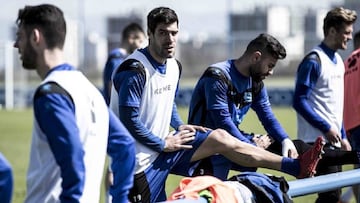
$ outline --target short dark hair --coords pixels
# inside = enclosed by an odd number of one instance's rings
[[[246,53],[251,53],[255,51],[259,51],[263,53],[266,53],[270,55],[276,59],[284,59],[286,56],[286,50],[282,44],[274,37],[268,34],[262,33],[254,39],[249,43],[246,49]]]
[[[26,6],[22,9],[19,9],[18,15],[16,23],[19,27],[23,26],[28,35],[32,28],[38,28],[44,34],[46,43],[49,48],[53,48],[58,47],[62,49],[64,45],[66,34],[66,23],[61,9],[53,5],[49,4],[42,4],[35,6]]]
[[[338,31],[345,25],[350,25],[354,23],[356,21],[357,17],[356,11],[348,9],[346,9],[342,7],[336,7],[329,11],[324,19],[323,24],[323,31],[325,36],[327,36],[328,33],[330,28],[333,27]]]
[[[167,24],[171,24],[175,22],[178,24],[178,17],[174,10],[171,9],[166,7],[158,7],[150,11],[150,12],[147,17],[147,22],[148,30],[153,33],[154,33],[155,30],[158,24],[162,23]]]
[[[144,31],[142,27],[137,23],[134,22],[129,24],[123,29],[122,34],[122,40],[124,40],[128,38],[129,38],[130,34],[133,32],[139,32],[144,33]]]

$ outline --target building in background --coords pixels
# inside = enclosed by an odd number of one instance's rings
[[[285,60],[281,60],[277,65],[275,76],[293,76],[304,54],[321,41],[323,35],[322,26],[324,16],[329,8],[319,8],[309,5],[299,8],[270,3],[265,4],[253,3],[253,8],[241,10],[228,9],[226,18],[227,28],[225,34],[217,35],[213,33],[201,33],[190,35],[185,32],[180,32],[176,56],[183,64],[182,79],[198,78],[207,66],[217,61],[239,57],[244,51],[249,41],[262,32],[268,33],[276,37],[287,48],[287,56]],[[82,6],[75,14],[67,17],[68,27],[68,33],[65,45],[66,59],[75,66],[81,69],[95,84],[99,83],[106,58],[109,51],[120,46],[121,38],[121,33],[125,25],[131,22],[136,22],[145,27],[146,12],[136,12],[132,11],[121,15],[111,14],[102,19],[103,23],[99,24],[98,19],[93,16],[85,18],[85,0]],[[15,73],[12,78],[17,81],[14,85],[14,92],[18,92],[17,89],[26,90],[37,77],[30,72],[21,71],[21,65],[16,52],[6,57],[5,49],[14,40],[0,39],[0,104],[4,105],[2,94],[4,92],[5,64],[11,64]],[[342,7],[355,9],[360,17],[360,0],[344,0]],[[89,30],[92,25],[105,25],[101,34],[99,30]],[[341,56],[346,57],[352,49],[350,46],[347,50],[339,52]],[[360,30],[360,19],[354,25],[354,31]],[[7,30],[14,37],[14,25]],[[179,28],[185,27],[182,20]],[[200,26],[197,24],[191,25],[189,26]],[[18,96],[16,101],[21,101]],[[13,60],[8,63],[7,60]],[[27,102],[19,102],[25,104]]]

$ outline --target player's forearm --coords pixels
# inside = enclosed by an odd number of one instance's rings
[[[139,142],[155,151],[159,152],[163,152],[162,151],[165,145],[165,142],[157,136],[153,134],[150,130],[146,128],[139,118],[138,108],[132,107],[119,107],[120,117],[121,121],[128,130],[133,137]]]
[[[310,91],[308,90],[301,90],[304,89],[299,87],[296,91],[295,89],[294,101],[293,106],[297,113],[298,113],[308,122],[312,125],[317,128],[324,133],[325,133],[329,130],[331,126],[314,111],[310,105],[309,105],[306,91]]]
[[[280,142],[289,137],[278,121],[275,116],[271,108],[266,92],[263,93],[263,90],[262,92],[254,102],[252,105],[252,108],[256,113],[258,117],[265,129],[268,134],[277,141]]]
[[[178,129],[179,126],[184,124],[178,113],[176,104],[174,103],[176,102],[174,102],[172,110],[171,121],[170,125],[175,129]]]

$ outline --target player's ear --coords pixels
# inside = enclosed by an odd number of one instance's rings
[[[337,31],[335,27],[331,27],[330,26],[329,31],[328,33],[332,35],[334,35],[338,32]]]
[[[41,33],[39,29],[35,28],[31,30],[29,40],[30,40],[30,44],[35,47],[39,45],[43,37],[43,35]]]
[[[252,62],[257,62],[261,59],[262,53],[259,51],[255,51],[254,53],[253,51],[252,58]]]
[[[33,41],[37,43],[39,43],[40,39],[41,39],[41,35],[40,30],[35,28],[35,29],[32,30],[31,35]]]

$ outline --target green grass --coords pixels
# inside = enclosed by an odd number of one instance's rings
[[[12,111],[8,111],[0,110],[0,131],[1,133],[0,150],[9,161],[12,164],[14,177],[14,182],[13,203],[19,203],[23,201],[25,194],[25,185],[26,173],[28,164],[29,156],[29,150],[31,137],[32,119],[32,113],[30,110]]]
[[[23,202],[25,195],[25,185],[26,173],[29,157],[29,150],[31,138],[32,122],[32,111],[28,109],[26,110],[16,110],[12,111],[0,110],[0,130],[1,134],[0,145],[0,150],[7,158],[12,165],[14,176],[14,184],[13,203],[18,203]],[[296,131],[295,118],[295,112],[290,108],[274,108],[274,112],[282,125],[291,137],[295,138]],[[256,133],[266,133],[257,119],[255,114],[250,111],[246,118],[240,127],[244,130]],[[166,186],[168,195],[178,184],[182,177],[171,175],[168,179]],[[316,195],[307,195],[307,196],[295,198],[294,203],[306,203],[314,202]],[[293,180],[294,178],[283,173],[271,170],[263,169],[258,169],[261,172],[285,176],[287,180]],[[182,118],[186,121],[187,113],[187,108],[180,108],[179,111]],[[102,191],[101,202],[104,202],[104,195],[103,186],[101,186]],[[346,165],[346,169],[352,167]],[[231,172],[232,176],[236,172]]]

